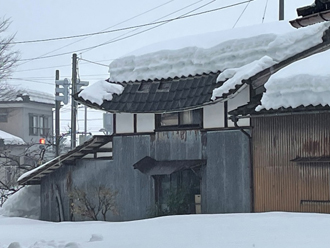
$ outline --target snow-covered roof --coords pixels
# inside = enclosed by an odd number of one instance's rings
[[[311,56],[296,62],[284,68],[271,76],[267,83],[265,84],[266,92],[262,95],[261,104],[256,109],[256,111],[282,108],[295,108],[299,106],[315,106],[319,105],[326,106],[326,105],[330,106],[330,72],[329,68],[330,60],[330,52],[328,49],[327,51]]]
[[[43,92],[20,87],[13,86],[6,84],[1,84],[0,87],[0,102],[11,101],[23,101],[24,98],[28,101],[44,103],[49,104],[55,104],[55,99],[54,95]]]
[[[0,130],[0,139],[3,139],[4,140],[4,144],[7,145],[22,145],[26,143],[20,138],[16,136],[6,132]]]
[[[99,106],[104,102],[111,101],[113,93],[120,94],[125,91],[118,83],[125,85],[132,82],[155,81],[187,77],[204,74],[221,72],[216,81],[219,82],[219,87],[214,86],[212,95],[203,104],[211,104],[212,100],[224,98],[233,90],[237,89],[242,85],[244,80],[248,79],[262,71],[317,46],[323,42],[324,33],[330,26],[329,22],[317,24],[301,29],[294,29],[288,22],[278,22],[222,31],[183,38],[155,44],[136,51],[124,57],[114,60],[109,66],[110,78],[110,83],[102,82],[92,88],[87,88],[78,95],[85,101],[95,103]],[[112,111],[103,105],[102,109]]]
[[[109,65],[110,81],[117,82],[178,77],[219,71],[223,71],[227,69],[238,68],[259,60],[266,56],[270,57],[274,64],[322,42],[323,31],[329,27],[328,23],[319,24],[303,29],[295,29],[287,22],[284,21],[216,32],[187,37],[155,44],[136,51],[124,57],[115,60]]]

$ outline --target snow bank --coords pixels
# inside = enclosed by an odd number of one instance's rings
[[[277,109],[282,107],[287,108],[291,107],[295,108],[301,105],[306,106],[312,105],[314,106],[319,105],[326,106],[326,105],[330,106],[330,72],[329,68],[330,60],[330,50],[317,54],[296,62],[284,68],[271,76],[267,83],[265,85],[266,91],[263,95],[261,101],[261,105],[257,106],[256,111],[259,111],[263,109]]]
[[[20,247],[25,248],[77,248],[109,248],[113,247],[130,248],[180,248],[184,247],[197,248],[203,247],[212,248],[236,248],[240,247],[253,248],[321,248],[328,247],[330,242],[329,228],[330,224],[330,216],[326,214],[280,213],[256,213],[254,214],[230,214],[198,215],[173,216],[137,221],[113,223],[109,222],[74,222],[54,223],[18,218],[0,217],[0,248],[7,248],[11,243],[14,248]]]
[[[22,145],[26,143],[22,139],[18,137],[8,133],[0,130],[0,139],[3,139],[4,140],[4,144],[9,145]]]
[[[22,217],[34,219],[39,219],[40,213],[40,186],[34,185],[32,186],[26,186],[8,198],[8,199],[3,205],[1,214],[5,216],[12,217]]]
[[[103,104],[103,100],[111,101],[112,100],[112,96],[113,94],[117,94],[117,95],[121,94],[124,89],[123,85],[118,84],[110,83],[104,80],[95,83],[87,87],[82,91],[80,92],[78,96],[84,98],[82,99],[88,100],[93,103],[97,103],[99,105]]]

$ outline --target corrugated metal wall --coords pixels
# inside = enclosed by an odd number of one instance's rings
[[[330,213],[330,183],[329,179],[330,169],[330,163],[298,163],[289,161],[297,157],[317,157],[330,156],[330,113],[324,113],[322,114],[292,115],[285,116],[252,118],[253,136],[254,195],[255,200],[254,205],[256,212],[267,211],[287,211],[310,212],[323,212]]]
[[[203,168],[201,189],[202,207],[202,213],[245,212],[251,212],[250,164],[249,159],[249,141],[246,135],[239,130],[230,130],[203,132],[195,130],[187,130],[183,131],[170,131],[158,132],[153,135],[142,135],[136,134],[120,136],[115,136],[113,140],[113,161],[104,160],[84,159],[77,161],[76,165],[66,165],[61,167],[42,179],[41,186],[41,219],[55,221],[71,219],[69,193],[76,187],[90,194],[88,190],[102,185],[108,188],[118,191],[116,200],[118,208],[119,216],[109,214],[107,219],[113,221],[122,221],[146,218],[155,202],[155,190],[153,178],[142,173],[138,170],[134,170],[133,165],[145,156],[150,156],[160,161],[169,160],[200,159],[207,159],[207,165]],[[60,205],[64,216],[60,218]],[[74,220],[79,220],[76,215]]]

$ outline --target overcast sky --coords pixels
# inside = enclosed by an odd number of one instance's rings
[[[239,27],[277,21],[278,19],[279,0],[255,0],[250,2],[204,14],[170,22],[160,26],[148,26],[137,29],[131,29],[83,38],[68,39],[44,42],[19,44],[13,47],[21,52],[20,62],[8,83],[27,87],[54,94],[55,69],[60,70],[60,78],[71,78],[71,61],[72,53],[76,52],[80,58],[96,62],[103,65],[98,65],[79,60],[79,74],[82,80],[92,83],[100,79],[109,78],[108,67],[112,60],[149,44],[183,36]],[[187,14],[193,14],[243,2],[247,0],[119,0],[95,0],[91,1],[79,0],[1,0],[0,17],[11,18],[12,23],[7,33],[8,35],[16,33],[15,42],[53,38],[91,33],[107,30],[119,29],[173,18]],[[296,19],[296,8],[311,4],[314,0],[285,0],[285,20]],[[88,129],[94,131],[102,127],[102,120],[100,116],[96,124]],[[62,130],[69,125],[69,117],[64,116],[60,126]],[[89,50],[81,50],[111,41],[111,43]],[[66,53],[65,55],[41,59],[32,59],[44,56],[56,55]]]

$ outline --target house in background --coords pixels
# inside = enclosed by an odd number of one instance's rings
[[[53,114],[52,110],[55,105],[54,96],[43,92],[20,88],[8,85],[0,85],[0,130],[10,133],[23,139],[27,143],[38,143],[40,138],[45,137],[52,138]]]
[[[28,146],[22,139],[18,137],[0,130],[0,179],[1,183],[0,188],[2,189],[6,189],[6,187],[12,187],[17,185],[17,180],[20,175],[27,171],[27,168],[25,171],[24,166],[28,164],[32,167],[36,165],[35,161],[25,156],[27,152]]]
[[[263,86],[270,76],[288,65],[329,47],[329,24],[324,24],[310,27],[303,30],[294,30],[285,23],[277,23],[270,26],[266,25],[211,34],[173,42],[179,46],[175,48],[167,43],[157,46],[157,50],[153,47],[138,51],[135,55],[116,60],[110,66],[111,77],[109,81],[102,81],[88,87],[75,97],[79,102],[94,108],[114,113],[114,136],[96,137],[73,150],[20,177],[18,181],[22,184],[41,184],[41,220],[71,220],[73,215],[71,207],[70,192],[77,188],[85,191],[86,195],[92,195],[91,188],[102,185],[118,192],[117,199],[118,215],[109,215],[108,220],[134,220],[148,217],[148,212],[156,207],[162,213],[173,213],[172,197],[184,196],[185,207],[183,213],[218,213],[251,212],[255,211],[255,185],[252,158],[251,135],[254,131],[248,118],[229,118],[231,113],[252,102],[259,101],[264,91]],[[98,157],[100,152],[111,153],[111,156]],[[192,41],[197,42],[195,46],[191,45]]]

